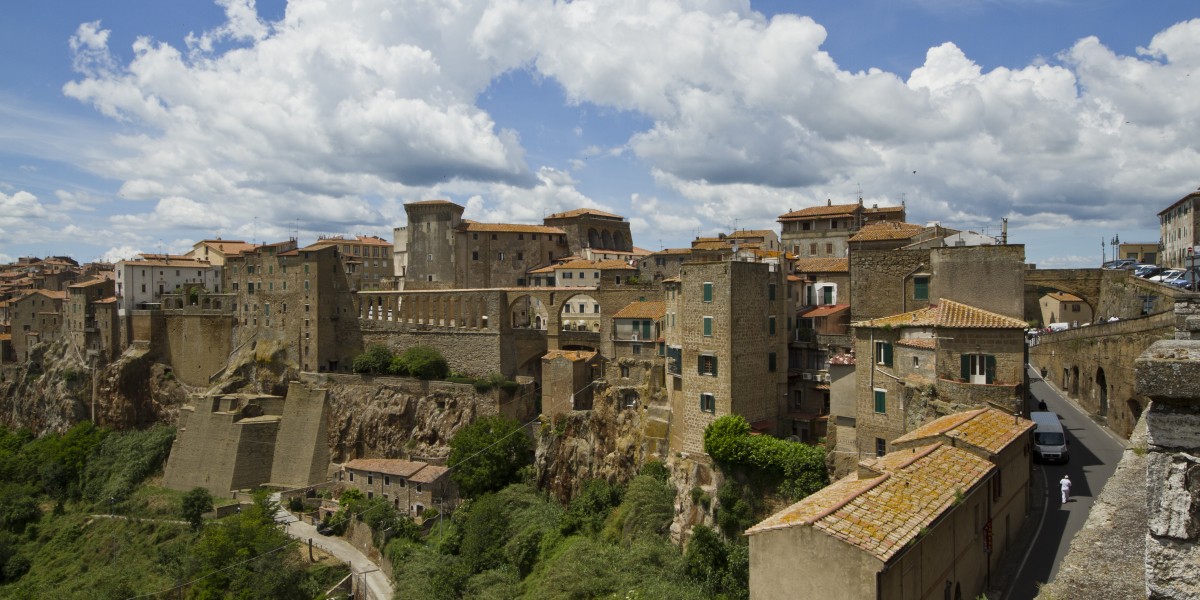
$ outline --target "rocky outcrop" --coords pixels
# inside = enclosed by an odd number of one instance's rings
[[[89,416],[89,403],[91,396],[91,373],[81,357],[69,352],[65,342],[60,341],[32,347],[28,362],[18,368],[6,369],[0,387],[0,423],[13,428],[25,427],[40,435],[46,432],[62,432]]]

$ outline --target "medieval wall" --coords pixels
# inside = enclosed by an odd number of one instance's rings
[[[188,385],[206,387],[209,383],[209,377],[224,367],[232,348],[234,318],[228,314],[187,314],[180,312],[175,314],[164,314],[161,319],[156,318],[152,320],[163,325],[154,332],[151,354],[172,365],[176,377]]]
[[[934,303],[940,298],[946,298],[978,308],[1021,319],[1024,311],[1023,299],[1019,291],[1023,290],[1025,249],[1023,245],[989,245],[985,246],[940,247],[930,250],[930,298]]]

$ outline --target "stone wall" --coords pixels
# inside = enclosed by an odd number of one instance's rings
[[[945,247],[935,248],[930,251],[930,270],[932,274],[930,285],[930,301],[935,302],[942,297],[978,308],[1021,319],[1024,312],[1022,291],[1024,284],[1024,265],[1025,249],[1023,245],[989,245],[983,246]]]
[[[309,486],[326,480],[330,462],[329,448],[325,442],[328,438],[329,414],[326,389],[290,384],[284,407],[271,470],[271,483],[288,488]]]
[[[209,384],[209,378],[224,367],[232,349],[233,317],[227,314],[187,314],[181,311],[163,311],[163,320],[153,319],[163,325],[155,333],[151,347],[151,355],[171,365],[176,376],[187,385],[205,387]]]
[[[856,247],[850,256],[851,292],[854,302],[851,308],[851,321],[857,321],[899,314],[928,306],[928,300],[914,300],[910,274],[926,271],[929,265],[929,249],[914,249],[910,250],[861,248]]]
[[[1029,348],[1029,361],[1047,379],[1094,417],[1105,423],[1114,431],[1123,436],[1129,436],[1137,420],[1148,404],[1148,399],[1136,393],[1133,372],[1129,367],[1142,352],[1156,341],[1173,336],[1179,320],[1187,317],[1169,312],[1142,318],[1106,323],[1054,333],[1044,334],[1035,339]],[[1192,310],[1189,303],[1180,303],[1181,310]]]

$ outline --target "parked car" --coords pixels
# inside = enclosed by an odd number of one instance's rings
[[[1183,269],[1173,268],[1171,269],[1165,269],[1159,273],[1148,278],[1151,281],[1165,282],[1169,279],[1172,279],[1181,275],[1184,271]]]
[[[1182,272],[1179,276],[1166,281],[1168,284],[1179,287],[1192,289],[1200,276],[1195,269]]]
[[[1129,269],[1135,266],[1137,263],[1136,259],[1119,259],[1107,262],[1102,265],[1102,269],[1113,270]]]
[[[1147,264],[1139,264],[1134,268],[1133,273],[1135,276],[1143,278],[1148,278],[1160,273],[1163,269],[1157,265]]]

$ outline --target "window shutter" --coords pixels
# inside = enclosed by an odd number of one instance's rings
[[[717,375],[717,369],[718,361],[716,356],[712,356],[711,358],[712,362],[712,375],[715,376]]]
[[[697,372],[700,374],[704,374],[704,355],[697,355]]]
[[[642,323],[642,337],[647,340],[651,339],[651,320],[643,320]]]
[[[875,412],[877,413],[886,413],[886,392],[882,390],[874,390]]]
[[[703,302],[712,302],[713,298],[713,284],[709,282],[705,282],[703,285]]]
[[[970,355],[966,354],[960,355],[961,371],[960,375],[962,380],[969,381],[970,373]]]
[[[996,360],[994,355],[987,355],[984,357],[986,361],[985,363],[986,383],[990,384],[994,382],[996,369]]]
[[[884,365],[891,367],[893,364],[893,349],[891,343],[885,343],[883,347],[884,361]]]

